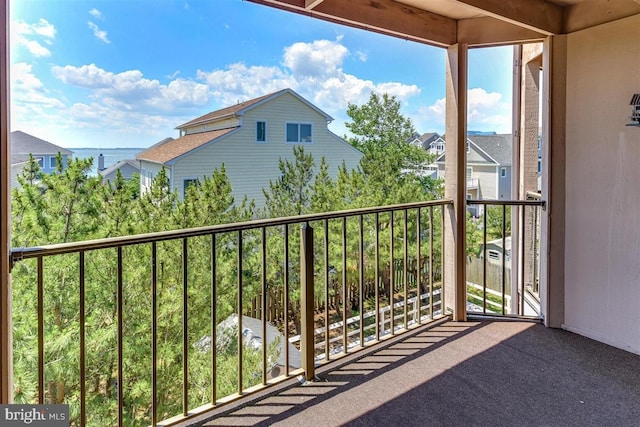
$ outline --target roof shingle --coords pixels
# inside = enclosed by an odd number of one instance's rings
[[[239,128],[237,127],[223,129],[186,135],[159,145],[157,144],[142,152],[135,157],[139,160],[144,160],[164,164],[179,157],[184,154],[202,146]]]

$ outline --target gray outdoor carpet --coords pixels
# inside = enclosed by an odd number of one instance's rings
[[[249,400],[217,409],[212,415],[191,421],[191,425],[220,426],[272,425],[285,426],[631,426],[640,427],[640,356],[561,330],[546,328],[540,324],[516,321],[474,321],[463,323],[447,321],[424,326],[318,369],[319,381],[305,385],[290,381]]]

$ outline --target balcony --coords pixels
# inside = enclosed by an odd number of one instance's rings
[[[425,325],[318,370],[319,381],[303,386],[293,379],[270,392],[247,399],[237,406],[220,408],[213,414],[192,420],[203,426],[229,425],[330,426],[369,426],[373,425],[438,426],[498,425],[503,426],[636,426],[640,410],[640,375],[637,356],[562,330],[550,329],[532,322],[479,320],[462,322],[444,320]]]
[[[14,296],[14,324],[28,325],[34,333],[14,337],[14,362],[21,372],[35,372],[32,378],[15,377],[16,400],[25,403],[69,403],[74,425],[168,425],[191,420],[238,400],[299,378],[314,385],[317,374],[360,354],[397,341],[406,332],[412,337],[426,327],[458,332],[472,327],[440,322],[448,320],[447,293],[456,291],[445,282],[445,219],[453,202],[435,201],[257,221],[34,248],[15,248],[12,252],[15,289],[36,289],[35,299]],[[538,212],[544,201],[469,201],[494,206],[499,215],[480,218],[481,241],[475,243],[468,258],[483,264],[482,276],[467,283],[467,305],[468,313],[539,320],[539,309],[530,311],[531,280],[524,260],[530,260],[533,253],[525,251],[528,244],[539,240],[539,229],[530,227],[529,212]],[[494,237],[513,239],[508,217],[514,217],[519,239],[527,243],[497,264],[499,276],[491,274],[488,243]]]

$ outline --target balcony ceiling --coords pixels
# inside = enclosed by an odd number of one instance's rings
[[[348,0],[248,0],[253,2],[355,27],[362,28],[423,43],[444,47],[458,43],[466,43],[473,47],[515,43],[541,40],[549,35],[565,34],[640,13],[640,0]]]

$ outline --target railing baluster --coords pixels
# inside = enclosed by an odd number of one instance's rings
[[[182,271],[183,275],[182,279],[183,283],[182,308],[182,327],[183,331],[182,354],[183,385],[182,396],[183,416],[188,416],[188,393],[189,389],[188,374],[188,242],[187,238],[182,238]]]
[[[238,244],[237,259],[237,305],[238,327],[238,333],[237,337],[238,341],[238,387],[237,392],[240,396],[243,391],[243,340],[242,319],[243,315],[242,310],[243,294],[242,290],[243,282],[243,243],[242,232],[241,229],[238,233],[237,244]]]
[[[429,293],[430,317],[432,321],[435,318],[434,313],[434,282],[433,284],[434,276],[434,271],[433,269],[434,265],[433,261],[434,255],[434,223],[433,206],[429,206],[429,219],[430,229],[429,233],[430,237],[430,245],[429,268]]]
[[[416,212],[416,262],[415,272],[416,278],[416,287],[417,321],[418,324],[422,324],[422,285],[421,262],[421,209],[417,207]]]
[[[342,318],[343,322],[343,353],[347,354],[348,340],[347,315],[347,296],[348,298],[347,289],[347,218],[343,216],[342,227],[342,294],[343,314]]]
[[[380,340],[380,294],[379,290],[380,286],[380,255],[379,246],[380,242],[379,235],[379,213],[376,212],[375,215],[375,310],[376,326],[375,331],[376,337],[376,341]]]
[[[158,327],[157,317],[157,243],[152,241],[151,248],[151,273],[152,277],[151,284],[151,288],[152,320],[152,340],[151,344],[152,358],[152,370],[152,426],[156,426],[157,421],[158,407],[157,370],[157,325]]]
[[[117,247],[117,319],[117,351],[118,355],[117,366],[117,382],[118,404],[118,425],[121,427],[124,425],[124,416],[123,409],[124,405],[123,384],[123,317],[123,282],[122,259],[122,246]]]
[[[38,334],[38,404],[44,404],[44,368],[45,364],[44,357],[44,286],[43,257],[39,256],[37,259],[37,302]]]
[[[526,228],[525,221],[525,206],[520,207],[521,219],[521,235],[520,239],[521,247],[521,266],[520,273],[521,271],[520,283],[519,285],[521,290],[520,293],[520,302],[519,315],[524,315],[525,307],[525,286],[524,282],[525,276],[525,232]]]
[[[330,269],[329,260],[329,230],[328,219],[324,219],[324,253],[325,275],[325,329],[324,333],[325,351],[325,357],[326,361],[330,361],[330,342],[329,327],[330,323],[329,318],[329,297],[330,299],[329,290],[330,284],[329,267]]]
[[[217,365],[216,354],[217,332],[217,274],[216,261],[217,257],[216,252],[216,235],[214,232],[211,236],[211,341],[210,345],[211,351],[211,378],[212,383],[211,388],[211,404],[215,406],[217,399]]]
[[[488,212],[485,206],[483,214],[483,267],[483,299],[482,303],[483,313],[486,314],[487,306],[486,302],[487,296],[487,243],[487,220]]]
[[[86,312],[85,307],[85,252],[80,250],[79,255],[79,297],[80,344],[80,426],[86,426],[86,344],[85,321]]]
[[[289,375],[290,360],[289,347],[289,327],[288,323],[290,306],[289,293],[290,278],[289,273],[289,227],[287,223],[284,226],[284,312],[285,346],[285,374],[287,378]]]
[[[446,214],[444,204],[441,208],[441,262],[440,266],[441,270],[441,275],[440,298],[440,315],[442,316],[446,314],[445,309],[445,285],[444,287],[445,279],[445,235],[444,231]]]
[[[408,278],[408,263],[409,259],[408,254],[408,210],[404,208],[403,213],[403,217],[404,221],[403,228],[403,250],[404,254],[403,259],[403,294],[404,292],[403,300],[404,310],[403,314],[404,328],[406,331],[408,328],[408,307],[409,301]]]
[[[359,315],[360,319],[359,323],[360,333],[360,346],[364,347],[365,342],[364,327],[364,295],[363,297],[364,289],[364,234],[363,215],[359,215],[359,272],[360,270],[359,279]]]
[[[502,249],[503,247],[502,278],[501,296],[502,304],[502,314],[505,315],[506,295],[506,233],[506,205],[502,205]]]
[[[266,227],[261,227],[262,247],[261,246],[262,256],[261,263],[262,273],[261,296],[262,333],[263,340],[262,351],[262,370],[263,374],[262,379],[262,384],[267,385],[267,348],[269,344],[267,338],[267,317],[266,313],[267,299],[267,273],[266,260],[267,256],[266,231]]]
[[[395,283],[395,277],[394,254],[394,212],[393,210],[389,212],[390,218],[390,271],[389,294],[390,320],[390,332],[391,336],[395,335],[395,314],[394,305]]]

